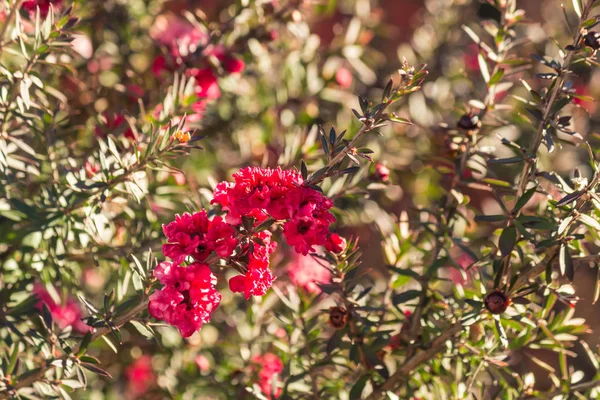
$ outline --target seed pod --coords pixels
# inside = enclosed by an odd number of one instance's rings
[[[329,312],[329,325],[336,329],[343,329],[346,325],[348,321],[348,314],[347,310],[343,307],[330,307]]]
[[[490,313],[495,314],[499,314],[503,313],[507,309],[510,304],[510,299],[505,295],[503,291],[496,289],[485,296],[484,303],[486,308]]]
[[[462,116],[457,123],[457,128],[468,131],[475,131],[481,128],[482,123],[478,115],[471,113],[467,113]]]
[[[590,47],[595,50],[596,50],[600,49],[600,32],[590,31],[584,37],[584,42],[586,46]]]

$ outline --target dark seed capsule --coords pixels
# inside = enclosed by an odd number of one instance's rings
[[[481,122],[478,115],[475,115],[470,113],[462,116],[457,123],[457,127],[464,130],[471,131],[479,129],[481,126]]]
[[[347,323],[348,319],[348,315],[347,310],[343,307],[331,307],[329,310],[329,325],[336,329],[341,329],[345,327]]]
[[[484,302],[486,308],[490,313],[495,314],[500,314],[504,312],[509,307],[510,301],[508,297],[502,291],[498,290],[494,290],[486,295]]]
[[[596,50],[600,49],[600,32],[590,31],[584,37],[584,41],[586,46],[590,47],[595,50]]]

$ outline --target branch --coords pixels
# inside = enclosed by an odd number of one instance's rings
[[[458,321],[432,341],[429,348],[418,353],[404,362],[398,369],[382,386],[375,388],[371,395],[366,398],[369,400],[375,400],[383,398],[383,397],[387,391],[392,391],[404,381],[415,368],[434,357],[438,354],[447,341],[463,330],[462,329],[462,325],[460,321]]]
[[[21,375],[21,379],[17,378],[15,383],[7,387],[7,393],[0,393],[0,399],[8,399],[13,398],[14,393],[21,388],[28,387],[34,383],[43,379],[44,379],[46,373],[53,368],[52,362],[58,360],[56,359],[46,361],[46,366],[42,367],[33,374],[27,373]],[[118,317],[111,321],[118,329],[130,321],[148,306],[148,299],[146,299],[126,313]],[[111,329],[107,327],[99,328],[92,334],[90,343],[99,338],[111,332]],[[60,357],[59,360],[65,360],[73,358],[77,359],[77,357],[73,355]],[[76,354],[81,350],[81,343],[73,353]]]

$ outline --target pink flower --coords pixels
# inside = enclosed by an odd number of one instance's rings
[[[274,377],[283,371],[283,364],[280,358],[276,355],[272,353],[267,353],[263,355],[255,355],[252,359],[253,364],[254,362],[256,368],[259,368],[258,373],[258,383],[263,394],[269,399],[278,397],[281,392],[281,388],[276,388],[275,393],[272,392],[273,382]]]
[[[219,98],[221,94],[218,84],[218,79],[212,68],[203,68],[201,69],[195,68],[186,70],[186,75],[194,78],[196,82],[196,96],[201,99],[206,99],[211,100]]]
[[[163,226],[163,231],[169,242],[164,244],[162,249],[165,256],[171,258],[175,264],[181,264],[187,256],[191,256],[197,261],[204,261],[214,251],[220,257],[225,258],[230,256],[237,246],[237,242],[234,229],[219,217],[209,220],[205,209],[192,215],[187,212],[180,216],[176,215],[175,221]]]
[[[124,115],[118,114],[111,114],[105,111],[102,116],[105,121],[105,124],[96,126],[95,131],[95,135],[98,137],[105,138],[109,133],[117,135],[122,133],[125,137],[131,140],[135,141],[136,139],[135,135],[131,128],[125,119]]]
[[[374,178],[382,182],[387,182],[389,178],[390,172],[390,171],[385,165],[378,163],[377,163],[375,167]]]
[[[324,267],[310,255],[306,255],[294,254],[294,255],[288,266],[288,272],[290,280],[295,286],[301,287],[308,292],[316,294],[321,292],[321,289],[318,285],[318,283],[329,283],[331,278],[331,274],[329,270]]]
[[[50,312],[53,320],[59,327],[61,330],[71,325],[77,332],[87,332],[91,328],[81,321],[82,315],[79,305],[74,299],[68,298],[60,303],[57,303],[47,290],[40,284],[36,284],[33,289],[33,293],[39,300],[36,307],[40,312],[43,308],[43,304],[45,304]]]
[[[329,236],[325,245],[325,248],[329,251],[335,253],[340,253],[345,250],[346,246],[346,242],[345,238],[341,237],[337,234],[334,233]]]
[[[178,266],[168,262],[162,262],[156,268],[154,272],[155,277],[165,286],[161,289],[156,291],[151,295],[148,307],[150,315],[159,320],[163,320],[167,323],[178,328],[183,337],[188,337],[200,329],[203,323],[209,322],[211,315],[220,303],[221,295],[215,290],[216,278],[206,264],[194,263],[186,267]]]
[[[210,368],[210,362],[206,356],[202,355],[197,355],[195,359],[195,362],[201,372],[205,372],[209,370]]]
[[[341,67],[337,69],[335,76],[336,81],[341,88],[346,89],[347,89],[352,85],[353,79],[352,73],[346,68],[345,67]]]
[[[144,355],[139,358],[127,367],[125,373],[128,383],[128,392],[134,397],[138,397],[145,393],[155,380],[156,378],[152,368],[150,356]]]
[[[158,16],[150,30],[150,36],[160,44],[166,46],[169,50],[169,52],[173,58],[178,59],[186,57],[191,53],[195,52],[197,48],[205,43],[208,39],[208,35],[197,28],[187,21],[172,14]]]
[[[22,9],[28,11],[31,17],[36,16],[38,6],[40,10],[40,14],[41,18],[46,18],[47,15],[52,4],[55,9],[61,5],[62,0],[26,0],[22,5]]]

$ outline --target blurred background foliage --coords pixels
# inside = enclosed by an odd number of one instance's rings
[[[72,12],[66,0],[58,4],[52,36],[29,14],[21,11],[21,32],[7,33],[8,42],[1,42],[0,243],[2,324],[0,330],[5,368],[16,348],[21,363],[31,369],[38,363],[40,344],[15,348],[18,326],[27,325],[40,311],[27,302],[35,285],[42,285],[58,303],[71,299],[86,317],[89,313],[77,296],[99,306],[112,289],[118,304],[144,285],[133,268],[150,269],[164,240],[161,225],[172,220],[174,214],[209,206],[213,187],[243,166],[298,168],[304,159],[312,173],[324,164],[318,127],[355,133],[361,126],[351,109],[361,109],[356,94],[371,100],[380,98],[390,76],[397,82],[404,58],[411,65],[426,63],[429,75],[421,90],[402,100],[392,111],[414,124],[388,124],[366,139],[373,163],[363,162],[357,174],[323,183],[323,191],[335,201],[336,232],[357,239],[362,261],[360,282],[353,290],[368,320],[374,321],[384,307],[393,315],[370,344],[377,359],[393,366],[396,348],[389,342],[407,326],[416,297],[390,302],[391,290],[408,293],[420,284],[397,269],[421,271],[431,247],[420,244],[428,217],[421,210],[434,209],[454,176],[442,160],[453,150],[448,139],[458,120],[491,96],[482,74],[478,47],[464,27],[484,38],[484,27],[501,21],[499,11],[483,0],[251,0],[229,1],[90,0],[73,2]],[[120,344],[94,340],[88,351],[112,377],[87,374],[87,389],[69,393],[74,398],[263,398],[251,360],[257,354],[276,353],[285,366],[279,377],[285,398],[360,398],[370,363],[344,356],[353,346],[331,322],[331,308],[341,303],[311,281],[329,282],[329,274],[318,276],[312,258],[302,259],[281,244],[272,262],[278,278],[275,288],[257,302],[224,291],[221,306],[199,333],[184,341],[175,330],[142,316],[120,330]],[[585,267],[550,301],[530,311],[516,305],[512,313],[552,315],[561,352],[544,343],[529,347],[516,340],[522,327],[510,320],[505,328],[512,343],[506,351],[499,350],[498,334],[487,320],[482,338],[463,339],[453,356],[409,378],[398,398],[526,398],[529,389],[552,390],[565,385],[549,376],[555,373],[575,384],[596,379],[598,338],[594,297],[597,269]],[[484,121],[484,134],[478,145],[482,153],[469,160],[470,183],[489,177],[514,184],[519,178],[520,165],[488,165],[486,153],[498,159],[515,156],[501,138],[526,146],[536,131],[527,121],[521,100],[530,94],[522,79],[539,92],[548,82],[531,76],[549,70],[531,59],[530,54],[556,56],[572,39],[558,1],[520,1],[528,17],[514,29],[521,41],[511,56],[515,62],[491,95],[499,112]],[[156,75],[156,58],[169,52],[160,39],[175,23],[193,24],[245,63],[242,73],[229,74],[218,64],[220,96],[207,103],[199,118],[187,118],[198,149],[168,140],[175,126],[162,135],[159,127],[192,115],[188,81],[181,70]],[[591,98],[598,98],[600,71],[576,64],[571,88],[580,96],[566,110],[573,116],[572,127],[581,137],[562,135],[553,154],[541,148],[540,164],[569,182],[576,168],[592,180],[588,149],[575,143],[587,140],[597,153],[599,113]],[[460,309],[461,304],[446,298],[481,298],[494,287],[488,264],[471,268],[476,260],[458,244],[447,252],[432,302],[439,319]],[[502,214],[495,191],[468,184],[461,188],[463,218],[452,225],[451,237],[462,238],[479,259],[492,251],[490,238],[498,236],[499,225],[474,223],[475,216]],[[563,196],[553,185],[546,184],[545,193],[526,205],[531,214]],[[22,393],[22,398],[62,397],[82,383],[73,380],[61,393],[36,385],[37,392]],[[594,232],[580,253],[597,254],[599,240]],[[575,287],[582,294],[575,310],[565,301]],[[490,351],[490,357],[468,357],[477,345]],[[484,360],[502,372],[479,373]],[[575,30],[577,17],[570,3],[566,14]],[[5,22],[9,19],[10,1],[3,0]],[[448,391],[431,375],[436,375],[452,389]],[[567,356],[572,370],[563,371]],[[370,286],[374,295],[361,295]],[[21,45],[20,35],[31,39]]]

